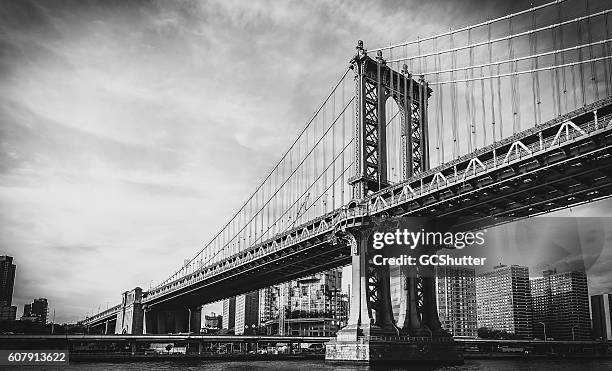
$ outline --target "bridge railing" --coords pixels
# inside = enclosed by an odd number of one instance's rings
[[[399,342],[397,341],[406,342],[432,343],[454,342],[452,337],[423,337],[405,336],[401,336],[389,335],[387,336],[361,336],[357,339],[364,340],[372,340],[388,342]]]
[[[149,301],[168,292],[189,286],[225,271],[236,267],[258,258],[272,254],[287,247],[313,237],[317,235],[329,232],[337,224],[352,221],[367,215],[367,205],[360,205],[351,209],[345,208],[337,209],[317,218],[310,222],[296,227],[291,230],[280,235],[273,239],[268,240],[256,245],[247,251],[236,254],[222,261],[215,264],[211,267],[204,267],[198,271],[161,287],[146,292],[142,301]],[[317,223],[327,226],[324,228],[307,228]]]
[[[90,323],[105,317],[110,316],[117,312],[120,309],[121,305],[117,305],[91,316],[86,318],[82,321],[78,322],[85,324]]]
[[[470,156],[465,156],[450,163],[439,166],[397,185],[389,187],[372,195],[368,198],[369,212],[382,210],[406,199],[416,199],[444,188],[450,185],[464,182],[493,170],[512,165],[526,158],[531,158],[545,152],[555,149],[604,129],[610,125],[612,114],[597,116],[596,109],[612,104],[612,96],[584,107],[573,115],[571,113],[525,131],[475,152]],[[578,117],[582,115],[594,113],[592,120],[576,124],[572,121],[572,117]],[[480,161],[479,157],[488,157]],[[549,132],[545,135],[541,135],[545,131]]]

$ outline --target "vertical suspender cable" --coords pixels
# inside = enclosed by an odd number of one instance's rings
[[[473,118],[471,114],[472,110],[471,109],[470,93],[472,81],[469,77],[469,69],[464,69],[465,81],[465,89],[464,94],[466,105],[466,112],[467,146],[467,153],[472,152],[473,123]],[[471,31],[472,30],[468,29],[468,45],[471,44]],[[471,47],[468,52],[471,58]],[[470,66],[473,64],[470,58]]]
[[[481,110],[482,112],[481,121],[483,133],[483,147],[487,145],[486,123],[485,97],[485,84],[484,79],[480,79],[481,95]],[[480,69],[480,74],[482,78],[484,75],[484,70],[482,66]]]
[[[591,61],[591,81],[595,97],[595,101],[599,100],[599,96],[597,80],[596,62]],[[592,38],[591,21],[590,16],[587,20],[587,36],[589,44],[593,44],[592,43]],[[591,60],[594,59],[593,50],[593,46],[589,45],[589,55]],[[588,17],[590,8],[589,5],[589,1],[585,0],[586,14]]]
[[[469,78],[469,74],[467,68],[464,72],[465,76],[465,90],[464,94],[466,107],[466,114],[467,118],[466,122],[467,136],[468,140],[467,141],[467,153],[472,152],[472,139],[473,133],[472,126],[473,128],[472,120],[470,102],[469,93],[471,81]]]
[[[451,85],[451,97],[450,95],[451,103],[451,118],[452,122],[453,142],[453,159],[458,158],[458,141],[457,124],[457,120],[456,113],[457,115],[456,96],[456,84],[454,81]],[[456,66],[455,51],[451,51],[451,69],[452,67],[451,76],[451,80],[454,80]],[[452,33],[450,36],[450,46],[452,50],[454,47],[454,38]]]
[[[422,96],[422,102],[421,131],[421,172],[426,171],[430,163],[429,154],[429,135],[428,104],[428,84],[425,78],[425,74],[428,72],[427,57],[426,55],[423,59],[423,71],[421,74],[420,79],[422,83],[422,88],[421,92]]]
[[[577,94],[577,90],[576,81],[575,70],[574,65],[571,65],[570,68],[572,84],[573,105],[573,109],[578,109]]]
[[[344,206],[345,202],[344,196],[346,183],[345,182],[344,174],[345,158],[344,152],[341,157],[341,205]],[[343,111],[342,116],[342,148],[344,149],[346,146],[346,132],[345,127],[346,125],[345,114]],[[343,79],[342,85],[341,96],[342,106],[346,105],[345,104],[345,87],[346,89],[345,79]],[[354,118],[354,113],[351,117],[352,121]],[[353,106],[355,105],[350,105]]]
[[[377,79],[376,96],[375,94],[377,100],[375,104],[377,108],[376,110],[377,114],[378,124],[377,122],[379,132],[377,138],[378,143],[376,144],[377,148],[376,152],[378,156],[377,173],[378,190],[382,189],[381,188],[381,177],[383,176],[380,172],[383,166],[380,162],[382,159],[383,155],[381,152],[382,147],[380,143],[382,134],[381,131],[384,130],[384,124],[382,125],[380,124],[382,119],[381,114],[381,109],[380,105],[381,97],[384,93],[381,81],[382,80],[381,71],[381,67],[382,57],[379,58],[381,59],[377,59]]]
[[[436,149],[438,162],[438,166],[444,162],[441,153],[441,144],[442,138],[441,125],[441,116],[440,112],[442,92],[440,86],[440,90],[435,94],[436,104]],[[436,83],[439,81],[439,74],[437,71],[441,70],[441,66],[439,64],[439,56],[434,55],[434,68],[436,72],[434,78]],[[433,38],[433,43],[434,53],[437,52],[437,38]]]
[[[536,56],[531,59],[531,68],[535,71],[531,73],[532,81],[532,96],[533,112],[533,116],[534,124],[536,125],[539,123],[537,114],[539,105],[539,101],[537,96],[536,79],[537,74],[536,69],[538,57]],[[529,35],[530,50],[532,55],[537,55],[537,48],[536,33],[534,33]],[[536,21],[535,12],[531,11],[531,18],[532,22],[531,25],[532,29],[536,29]]]
[[[272,188],[272,179],[271,177],[268,181],[268,197],[269,197],[267,206],[266,207],[267,211],[266,222],[266,229],[267,235],[266,233],[266,238],[270,238],[270,230],[271,226],[270,222],[271,218],[270,219],[271,205],[273,205],[269,202],[273,199],[272,193],[273,195]]]
[[[336,188],[334,184],[336,177],[336,149],[335,145],[336,137],[336,131],[335,124],[331,124],[333,125],[331,134],[332,138],[331,158],[332,164],[332,196],[331,194],[332,202],[332,210],[335,210],[335,200]],[[336,118],[335,115],[336,94],[335,92],[332,98],[332,123],[335,123]]]
[[[562,91],[564,98],[564,113],[569,111],[568,107],[567,86],[566,69],[561,67]],[[560,26],[559,29],[560,49],[564,49],[564,35],[563,26]],[[558,12],[558,23],[562,23],[562,10],[561,3],[559,3],[557,8]],[[560,52],[561,61],[561,65],[565,65],[565,54]]]
[[[291,205],[292,205],[291,201],[293,198],[293,181],[292,177],[293,169],[293,157],[292,152],[289,155],[288,167],[287,184],[287,199],[286,203],[287,203],[286,209],[288,210],[288,224],[286,230],[290,229],[293,221],[293,218],[297,218],[297,213],[291,212]],[[313,126],[307,131],[310,131],[316,124],[316,117],[312,122]]]
[[[395,134],[394,127],[391,123],[394,117],[393,110],[394,112],[394,105],[390,103],[390,112],[386,113],[386,116],[386,117],[390,118],[390,121],[385,123],[383,130],[389,125],[391,126],[389,130],[391,135],[386,135],[387,144],[386,148],[387,152],[387,156],[385,156],[387,160],[387,169],[388,173],[387,176],[387,180],[389,181],[394,179],[395,157],[397,152],[395,149]],[[390,95],[391,101],[393,101],[395,93],[394,90],[394,83],[392,63],[389,66],[389,73]],[[389,48],[389,59],[393,60],[393,48]],[[389,171],[389,163],[391,167]],[[385,117],[385,121],[388,120]],[[392,143],[394,145],[389,145]],[[383,105],[386,106],[386,103]]]
[[[558,105],[558,73],[557,69],[551,69],[550,72],[552,86],[551,91],[551,96],[553,104],[553,112],[554,116],[560,115],[560,111]],[[552,27],[551,31],[552,35],[553,49],[557,48],[556,47],[556,29]],[[554,53],[554,64],[558,66],[558,57],[557,53]]]
[[[500,63],[497,66],[497,76],[498,74],[497,81],[497,96],[498,100],[499,120],[499,133],[500,141],[503,137],[503,116],[501,90]]]
[[[612,60],[602,62],[604,63],[604,74],[606,89],[606,95],[608,96],[612,95],[610,78],[612,77]],[[610,42],[602,43],[602,55],[612,55],[612,51],[610,46]],[[606,13],[605,16],[604,23],[606,31],[606,40],[610,39],[609,17],[609,13]]]
[[[581,96],[582,106],[586,106],[585,86],[584,77],[584,73],[583,64],[578,64],[581,92]],[[578,40],[578,44],[581,45],[582,43],[582,32],[581,21],[579,20],[575,23],[577,24]],[[582,48],[579,48],[578,51],[579,61],[583,61],[583,55]]]
[[[316,148],[313,153],[313,156],[310,157],[313,163],[313,175],[312,179],[313,183],[312,191],[313,195],[316,194],[316,177],[317,171],[316,152]],[[313,128],[313,147],[317,140],[316,125],[316,124],[318,120],[315,120]],[[310,207],[312,208],[309,208],[310,214],[309,212],[309,217],[312,218],[314,217],[314,207]],[[310,201],[311,201],[311,206],[314,206],[314,198],[316,197],[312,197]],[[298,213],[299,211],[300,206],[298,204]]]
[[[402,72],[404,87],[404,94],[405,98],[404,100],[405,120],[403,129],[404,133],[404,148],[402,148],[402,165],[401,163],[402,171],[402,180],[406,180],[411,176],[408,165],[408,152],[411,145],[410,128],[412,124],[412,99],[411,88],[412,84],[410,79],[407,65],[403,63]],[[406,59],[408,55],[408,46],[405,44],[403,48],[404,52],[404,59]]]
[[[559,68],[551,69],[551,77],[553,80],[553,86],[552,97],[554,105],[555,111],[555,116],[561,116],[560,97],[560,89]],[[560,25],[551,29],[552,34],[553,46],[553,50],[557,50],[557,42]],[[558,52],[554,54],[554,62],[555,66],[559,65],[559,54]]]
[[[476,127],[475,106],[475,101],[474,92],[475,88],[473,80],[474,76],[474,68],[472,67],[470,69],[470,92],[469,90],[470,103],[469,107],[470,111],[470,119],[471,131],[470,136],[473,136],[473,142],[471,139],[471,145],[474,149],[478,149],[477,142],[477,131]],[[471,66],[474,66],[474,47],[469,47],[469,62]],[[472,38],[471,27],[468,31],[468,44],[472,44]]]
[[[513,134],[516,134],[519,129],[517,124],[518,114],[518,110],[516,97],[517,93],[516,88],[516,81],[518,80],[518,76],[510,76],[511,93],[513,125]],[[509,34],[510,36],[508,40],[509,54],[509,60],[515,59],[514,58],[513,40],[512,33],[512,18],[509,19]],[[510,62],[510,69],[511,73],[515,73],[516,71],[515,69],[516,65],[514,62]]]
[[[495,126],[496,122],[495,115],[494,89],[493,84],[493,79],[489,78],[490,99],[491,107],[491,119],[492,139],[494,143],[496,140],[496,133]],[[489,22],[488,29],[488,46],[489,68],[489,76],[493,76],[492,52],[491,33],[491,25]]]
[[[322,172],[323,170],[323,181],[322,179],[323,187],[322,191],[324,194],[322,197],[322,214],[326,213],[327,209],[327,198],[326,194],[327,184],[327,179],[328,171],[326,170],[327,162],[327,146],[326,142],[327,136],[325,133],[326,120],[325,119],[325,109],[323,109],[322,114],[322,137],[324,137],[322,141],[323,161]],[[331,121],[333,123],[333,116]]]

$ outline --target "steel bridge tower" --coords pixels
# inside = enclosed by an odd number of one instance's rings
[[[326,360],[333,361],[369,362],[381,359],[388,361],[415,360],[420,359],[455,360],[460,358],[450,335],[441,328],[437,310],[434,276],[430,267],[401,267],[402,286],[406,288],[400,291],[405,297],[400,299],[402,324],[392,314],[389,265],[375,265],[372,260],[371,247],[371,235],[381,223],[374,220],[365,220],[360,225],[340,230],[337,236],[350,246],[352,265],[350,303],[350,312],[347,326],[338,332],[336,340],[328,343]],[[355,160],[354,176],[348,180],[352,187],[353,205],[360,204],[365,197],[390,185],[387,178],[387,153],[386,132],[387,120],[385,108],[388,99],[393,99],[400,109],[402,178],[406,180],[427,170],[429,166],[427,123],[427,103],[432,91],[422,76],[416,81],[404,65],[402,71],[394,71],[385,62],[380,51],[375,60],[368,56],[362,41],[358,41],[356,54],[350,61],[354,74],[356,93],[356,112],[354,126]],[[423,346],[429,347],[427,351],[423,351]]]

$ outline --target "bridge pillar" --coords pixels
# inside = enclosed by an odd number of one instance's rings
[[[134,289],[123,293],[121,305],[117,313],[117,320],[115,330],[115,334],[130,334],[139,335],[143,333],[143,324],[142,295],[142,290],[139,286]]]
[[[371,259],[374,255],[370,249],[372,245],[370,238],[375,229],[371,226],[362,226],[338,232],[339,238],[350,246],[352,261],[350,311],[347,326],[338,331],[336,338],[326,344],[326,360],[332,362],[353,362],[362,363],[408,361],[420,361],[458,363],[462,362],[462,357],[451,336],[442,328],[438,317],[433,269],[421,266],[407,268],[403,266],[407,289],[403,293],[403,325],[401,331],[397,326],[392,312],[389,265],[375,265]]]
[[[197,307],[189,309],[189,332],[200,333],[201,329],[201,320],[202,306],[197,306]]]
[[[351,249],[352,261],[350,309],[349,318],[347,324],[337,335],[340,341],[356,341],[361,336],[384,335],[398,335],[398,330],[394,323],[389,286],[389,266],[375,266],[369,261],[367,251],[369,245],[368,240],[371,235],[370,230],[353,230],[340,235],[349,245]]]
[[[164,334],[168,333],[168,330],[166,324],[166,317],[165,317],[163,312],[161,311],[156,311],[154,317],[153,315],[153,320],[155,324],[155,329],[151,332],[154,333],[160,334]]]
[[[147,308],[143,313],[143,327],[146,331],[146,333],[155,334],[180,333],[193,332],[199,332],[201,325],[201,306],[193,308],[163,309]]]
[[[433,269],[428,266],[401,266],[400,269],[406,286],[405,299],[401,301],[401,317],[404,319],[401,325],[401,334],[406,336],[423,337],[450,337],[449,333],[442,329],[437,310],[437,303]]]

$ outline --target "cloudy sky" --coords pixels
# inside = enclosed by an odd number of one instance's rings
[[[298,133],[352,56],[357,39],[363,39],[367,47],[382,46],[463,26],[529,6],[529,2],[483,1],[201,1],[18,1],[0,1],[0,253],[14,256],[18,268],[13,302],[20,306],[36,297],[47,297],[57,312],[57,322],[73,321],[94,310],[118,303],[121,291],[161,281],[197,251],[244,200]],[[582,207],[583,214],[591,215],[591,209]],[[607,205],[598,207],[606,213]]]

